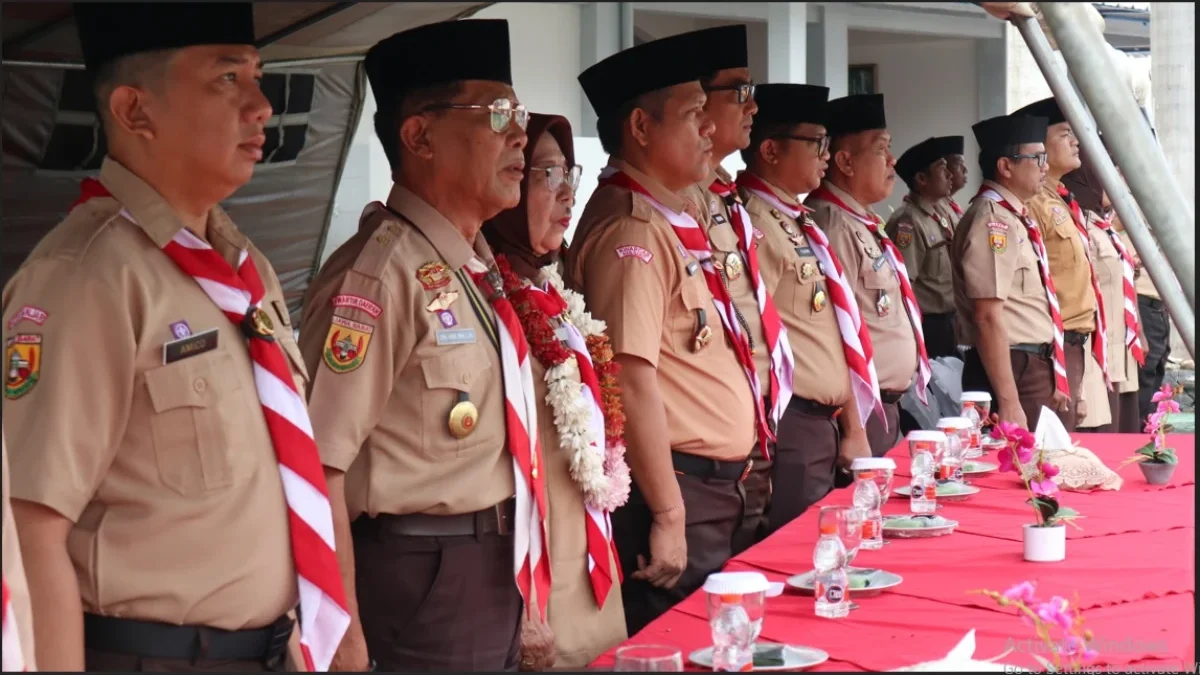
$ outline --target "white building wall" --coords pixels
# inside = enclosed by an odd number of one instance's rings
[[[966,138],[965,156],[970,178],[967,186],[957,195],[961,204],[969,199],[979,185],[977,150],[970,127],[979,120],[976,66],[976,42],[972,40],[928,40],[898,44],[876,44],[856,39],[852,32],[849,47],[850,64],[876,64],[877,92],[883,94],[894,153],[897,157],[910,147],[932,136],[962,135]],[[908,191],[902,180],[898,179],[891,198],[875,207],[877,212],[886,219]]]

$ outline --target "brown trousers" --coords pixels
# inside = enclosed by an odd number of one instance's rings
[[[1078,345],[1064,344],[1064,349],[1068,382],[1071,400],[1068,410],[1064,413],[1059,413],[1060,418],[1068,432],[1075,432],[1079,423],[1076,407],[1082,396],[1082,383],[1085,365],[1086,350],[1084,345]],[[1030,430],[1034,429],[1034,423],[1030,422]]]
[[[1020,403],[1026,418],[1029,431],[1035,429],[1043,406],[1053,409],[1053,398],[1055,391],[1053,368],[1051,360],[1024,351],[1010,350],[1010,363]],[[966,355],[963,372],[962,383],[964,391],[986,391],[996,400],[996,393],[992,387],[977,349],[969,349]],[[998,407],[992,411],[999,413]]]
[[[1120,393],[1110,390],[1108,397],[1111,419],[1109,424],[1099,426],[1086,430],[1098,433],[1141,433],[1139,414],[1138,391]]]
[[[771,459],[767,459],[762,455],[761,446],[757,445],[750,457],[754,463],[753,467],[742,484],[745,495],[744,519],[749,523],[757,523],[756,527],[741,527],[735,532],[732,544],[732,556],[736,556],[763,539],[767,534],[767,514],[773,498],[774,468],[778,460],[778,446],[770,447]]]
[[[865,430],[873,457],[882,457],[897,444],[900,435],[899,422],[899,403],[882,403],[885,418],[881,419],[878,411],[873,412],[867,423]],[[882,419],[886,419],[886,430]]]
[[[686,512],[687,567],[673,588],[660,588],[633,578],[639,554],[649,563],[649,538],[653,516],[639,489],[634,484],[627,504],[612,513],[613,529],[623,575],[622,595],[625,605],[627,633],[631,637],[652,621],[701,587],[709,574],[719,571],[731,557],[735,538],[749,536],[742,532],[758,532],[762,518],[747,517],[746,491],[742,483],[733,480],[705,479],[676,472]]]
[[[496,534],[441,537],[396,535],[371,525],[366,517],[355,520],[353,531],[357,596],[360,616],[370,656],[376,662],[378,671],[516,671],[519,657],[520,615],[524,604],[513,579],[513,536]]]
[[[198,660],[197,661],[151,658],[85,649],[85,670],[89,672],[288,672],[290,664],[281,664],[280,668],[270,669],[261,661]]]
[[[766,536],[773,533],[802,514],[809,507],[822,499],[833,489],[835,468],[840,442],[840,433],[835,421],[828,418],[806,413],[791,405],[784,413],[777,430],[778,444],[771,479],[776,489],[772,491],[766,522]]]

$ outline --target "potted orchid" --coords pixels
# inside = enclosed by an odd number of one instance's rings
[[[1001,593],[989,590],[973,591],[992,598],[1002,607],[1015,607],[1025,624],[1033,627],[1038,638],[1046,646],[1036,645],[1029,649],[1035,659],[1050,672],[1080,672],[1088,669],[1098,656],[1098,652],[1091,647],[1094,636],[1090,630],[1084,628],[1084,620],[1078,606],[1078,598],[1074,604],[1059,596],[1053,596],[1047,602],[1037,599],[1035,582],[1024,581]],[[1051,658],[1040,656],[1039,651],[1046,652]]]
[[[1054,478],[1058,473],[1058,467],[1045,460],[1042,450],[1035,448],[1035,439],[1032,433],[1011,422],[1000,421],[992,430],[991,436],[1004,442],[1005,446],[998,451],[997,458],[1002,472],[1014,472],[1020,477],[1029,495],[1027,502],[1033,507],[1036,522],[1025,525],[1023,533],[1024,559],[1033,562],[1057,562],[1065,559],[1065,525],[1077,526],[1074,521],[1080,514],[1075,510],[1061,505],[1056,496],[1059,490]]]
[[[1165,485],[1170,481],[1178,461],[1175,450],[1166,446],[1166,435],[1174,429],[1165,421],[1168,415],[1180,412],[1180,405],[1174,398],[1182,391],[1182,387],[1166,384],[1152,396],[1152,402],[1157,404],[1157,411],[1149,415],[1145,431],[1151,434],[1150,441],[1137,450],[1135,454],[1124,461],[1121,466],[1137,463],[1148,483],[1154,485]]]

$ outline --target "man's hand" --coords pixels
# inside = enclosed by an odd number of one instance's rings
[[[1076,416],[1080,421],[1084,420],[1087,416],[1088,412],[1088,408],[1085,400],[1081,398],[1076,403]]]
[[[1016,424],[1022,428],[1028,430],[1028,424],[1026,416],[1023,409],[1018,402],[1007,403],[1002,400],[999,404],[998,411],[999,418],[1003,421],[1007,421]]]
[[[872,455],[868,439],[865,433],[844,437],[840,443],[839,455],[837,460],[839,466],[845,469],[849,469],[854,459],[871,457]]]
[[[1056,390],[1052,400],[1052,406],[1056,412],[1063,413],[1067,412],[1072,401],[1068,395]]]
[[[668,512],[654,516],[649,537],[650,551],[650,561],[648,566],[643,556],[638,556],[638,570],[633,573],[633,578],[646,581],[655,586],[665,588],[673,588],[687,566],[687,544],[685,536],[685,507],[681,504]]]
[[[555,664],[557,656],[554,643],[555,637],[551,627],[541,618],[537,608],[533,607],[531,611],[532,616],[523,613],[521,628],[521,646],[520,671],[541,671],[551,669]]]
[[[366,644],[359,625],[357,631],[347,631],[332,660],[329,668],[331,672],[367,672],[370,668],[370,660]]]

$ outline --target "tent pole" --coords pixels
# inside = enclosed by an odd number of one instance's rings
[[[1040,3],[1065,59],[1082,91],[1092,93],[1091,98],[1099,98],[1096,117],[1103,120],[1102,114],[1116,117],[1119,126],[1110,135],[1106,124],[1107,147],[1102,142],[1085,108],[1068,79],[1066,71],[1058,67],[1047,39],[1035,18],[1013,18],[1040,68],[1135,246],[1146,271],[1150,274],[1190,354],[1195,358],[1194,337],[1194,234],[1186,222],[1195,220],[1190,210],[1172,211],[1163,207],[1167,183],[1150,176],[1165,175],[1177,198],[1182,201],[1178,188],[1166,173],[1160,153],[1152,152],[1156,143],[1131,96],[1111,74],[1113,70],[1110,57],[1102,50],[1103,40],[1083,35],[1082,28],[1091,26],[1085,14],[1066,18],[1078,35],[1059,34],[1057,23],[1063,19],[1061,15],[1052,21],[1050,16],[1070,4]],[[1173,259],[1168,264],[1143,216],[1138,204],[1149,204],[1146,214],[1167,251],[1187,259],[1185,265]],[[1085,75],[1095,74],[1112,85],[1100,91],[1083,83]],[[1110,148],[1121,158],[1129,185],[1121,177],[1108,153]],[[1077,52],[1078,41],[1093,40],[1094,52]],[[1181,272],[1188,285],[1178,282],[1171,271]],[[1121,98],[1129,111],[1119,108],[1112,100]],[[1135,201],[1130,191],[1131,187],[1138,191],[1139,199]]]

